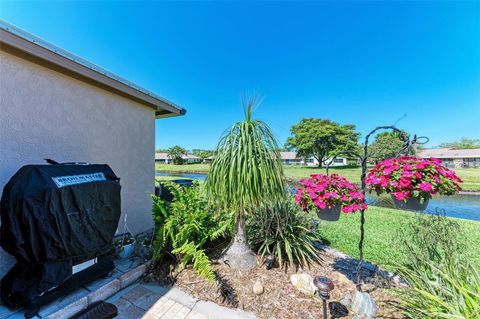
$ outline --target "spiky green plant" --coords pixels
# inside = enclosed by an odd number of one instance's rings
[[[252,119],[252,112],[259,101],[255,96],[247,100],[243,99],[245,114],[245,120],[234,124],[231,128],[224,133],[219,142],[205,184],[206,190],[209,198],[212,202],[226,210],[231,210],[235,212],[235,235],[231,244],[224,254],[223,259],[230,266],[236,268],[252,268],[255,264],[255,256],[246,242],[245,229],[245,215],[254,211],[256,207],[267,199],[281,198],[284,194],[285,188],[285,180],[278,145],[268,126],[262,121]]]
[[[480,318],[480,274],[477,266],[468,261],[450,258],[451,263],[436,263],[432,261],[426,261],[422,266],[423,271],[408,267],[402,267],[399,272],[409,285],[408,288],[400,290],[400,298],[402,302],[404,313],[407,318],[416,319],[469,319]]]
[[[406,317],[413,319],[467,319],[480,318],[480,275],[478,266],[467,260],[463,253],[465,248],[461,240],[462,229],[454,219],[423,214],[419,214],[399,232],[399,238],[407,258],[407,264],[398,266],[398,271],[404,280],[408,283],[409,287],[398,291]]]
[[[247,224],[247,229],[248,239],[251,246],[259,255],[264,256],[273,255],[281,267],[291,265],[303,267],[315,262],[319,262],[321,259],[315,246],[315,242],[321,242],[321,237],[318,231],[318,227],[314,222],[313,218],[301,211],[291,198],[285,198],[284,200],[271,203],[266,203],[260,206],[253,217],[248,219]]]

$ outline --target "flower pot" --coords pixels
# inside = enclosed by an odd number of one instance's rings
[[[140,254],[141,256],[147,258],[145,259],[150,259],[152,256],[152,249],[151,244],[146,244],[142,242],[140,246],[141,253]]]
[[[322,209],[318,209],[317,214],[318,218],[325,221],[338,221],[340,216],[341,208],[341,206],[334,206],[334,207]]]
[[[117,253],[117,256],[122,259],[125,259],[131,257],[132,253],[133,254],[136,242],[137,241],[133,241],[132,243],[124,245],[120,247]]]
[[[405,210],[418,211],[423,211],[427,208],[429,200],[428,199],[423,201],[423,203],[421,203],[419,199],[415,198],[408,198],[406,202],[402,200],[397,200],[392,194],[391,196],[394,204],[396,208]]]

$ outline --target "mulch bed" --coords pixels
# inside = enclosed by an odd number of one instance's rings
[[[283,269],[275,268],[268,270],[263,266],[258,266],[250,270],[238,270],[232,269],[225,265],[216,263],[214,267],[217,275],[217,282],[211,283],[197,276],[191,268],[187,268],[181,271],[174,271],[168,276],[168,265],[153,271],[146,275],[146,280],[153,280],[164,284],[174,281],[174,285],[200,299],[214,302],[227,307],[237,307],[253,313],[260,318],[277,319],[315,319],[322,318],[322,302],[318,297],[305,295],[297,290],[290,282],[290,275],[297,273],[308,273],[313,277],[317,275],[327,276],[334,282],[335,286],[330,298],[331,306],[341,307],[338,302],[347,294],[355,292],[355,285],[351,278],[352,274],[337,267],[339,261],[334,257],[326,253],[321,253],[323,261],[321,264],[315,264],[305,269]],[[362,285],[362,289],[370,293],[375,300],[378,309],[376,318],[403,318],[398,307],[398,301],[395,297],[391,287],[385,287],[385,282],[379,281]],[[252,287],[256,281],[260,281],[264,288],[263,294],[259,295],[254,294]],[[350,311],[348,315],[336,318],[353,318],[354,314]]]

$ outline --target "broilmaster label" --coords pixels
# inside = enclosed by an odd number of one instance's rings
[[[104,173],[100,172],[96,173],[95,173],[79,175],[63,176],[53,177],[52,178],[55,183],[59,188],[67,186],[98,181],[106,181],[106,179]]]

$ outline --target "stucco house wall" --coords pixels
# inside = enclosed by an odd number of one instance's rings
[[[107,163],[121,179],[122,212],[121,225],[125,215],[128,216],[128,227],[134,234],[152,227],[150,195],[153,191],[154,165],[154,142],[155,110],[147,106],[19,57],[0,50],[0,190],[12,176],[22,165],[44,163],[45,157],[61,162],[81,161],[96,163]],[[13,264],[13,258],[0,249],[0,278]],[[119,230],[123,233],[123,224]]]

